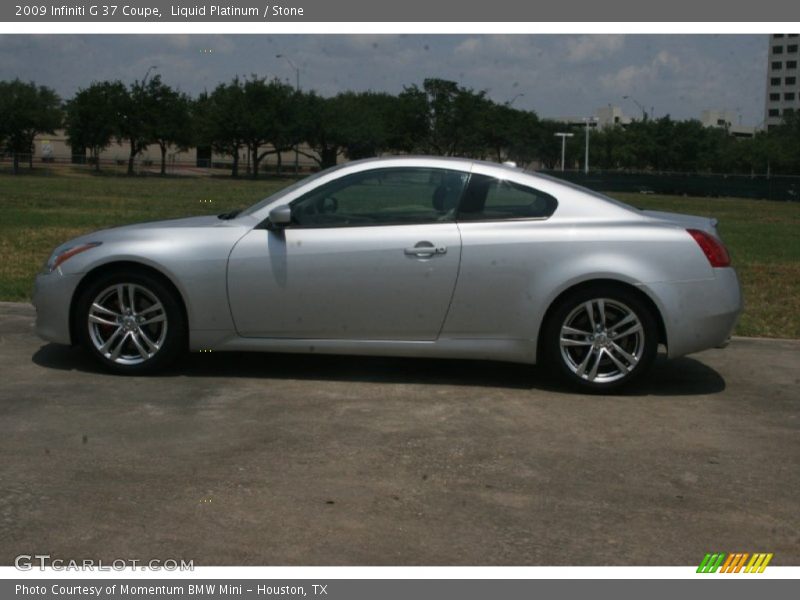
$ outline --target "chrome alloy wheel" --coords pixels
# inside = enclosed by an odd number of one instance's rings
[[[637,365],[642,357],[645,346],[645,338],[644,329],[639,318],[633,310],[622,302],[606,298],[595,298],[582,303],[573,309],[561,324],[559,343],[562,358],[569,369],[581,379],[592,382],[609,383],[617,381],[627,376]]]
[[[87,322],[90,339],[96,350],[105,358],[120,365],[137,365],[151,359],[162,347],[166,338],[168,322],[165,308],[155,294],[141,285],[132,283],[119,283],[104,289],[94,299],[89,307]]]

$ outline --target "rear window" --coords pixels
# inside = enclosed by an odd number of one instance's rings
[[[473,174],[462,199],[458,214],[458,220],[462,221],[548,218],[556,211],[557,203],[555,198],[539,190],[510,181],[479,174]]]

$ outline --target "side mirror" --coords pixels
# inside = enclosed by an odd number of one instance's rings
[[[283,205],[275,208],[270,211],[268,217],[268,221],[271,226],[282,227],[291,223],[292,218],[291,207],[287,205]]]

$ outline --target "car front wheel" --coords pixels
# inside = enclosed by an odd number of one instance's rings
[[[186,330],[185,318],[174,292],[157,278],[145,273],[133,273],[101,277],[86,288],[79,299],[76,313],[78,334],[82,343],[100,363],[110,370],[124,374],[137,374],[155,371],[171,363],[185,348]]]
[[[656,356],[658,344],[658,329],[652,310],[633,292],[608,286],[598,286],[581,290],[570,295],[560,303],[546,325],[545,338],[546,359],[567,382],[580,390],[597,392],[610,391],[628,385],[643,375],[651,366]]]

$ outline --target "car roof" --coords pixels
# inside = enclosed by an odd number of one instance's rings
[[[631,217],[636,211],[632,207],[601,194],[563,180],[510,165],[470,158],[421,155],[389,155],[344,162],[322,173],[317,185],[345,175],[375,168],[386,168],[406,166],[428,167],[459,170],[467,172],[478,173],[513,181],[533,187],[556,197],[560,203],[559,214],[565,216],[586,217],[603,215],[609,218]],[[261,202],[255,210],[249,210],[244,212],[256,212],[279,201],[274,195]],[[299,188],[279,200],[292,201],[295,195],[303,192]]]
[[[371,163],[380,164],[402,164],[426,162],[438,164],[448,164],[454,167],[467,168],[475,164],[479,164],[491,167],[517,172],[524,172],[524,170],[509,164],[464,157],[443,156],[427,155],[410,154],[406,155],[388,155],[355,160],[343,163],[339,166],[367,164]]]

